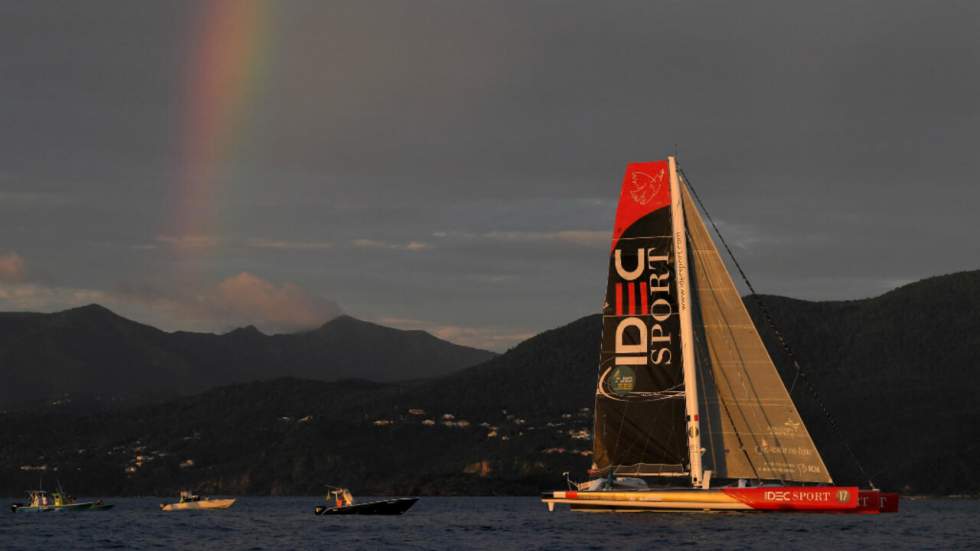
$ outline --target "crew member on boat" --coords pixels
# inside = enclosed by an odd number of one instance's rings
[[[345,507],[353,505],[353,498],[351,494],[348,489],[344,488],[340,488],[331,492],[335,497],[335,507],[339,509]]]

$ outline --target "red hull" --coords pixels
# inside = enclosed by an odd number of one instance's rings
[[[860,490],[858,500],[857,513],[873,514],[880,513],[897,513],[899,508],[899,495],[894,492],[881,492],[877,490]]]
[[[730,488],[721,488],[722,492],[749,506],[752,510],[779,511],[849,511],[857,508],[859,491],[856,487],[819,486],[801,487],[785,486],[786,487]]]
[[[882,512],[898,512],[898,494],[880,492],[876,490],[860,490],[856,487],[834,486],[770,486],[753,488],[669,489],[631,491],[566,491],[548,492],[541,497],[551,510],[558,504],[568,505],[577,510],[610,511],[631,511],[654,510],[808,512],[876,514]]]

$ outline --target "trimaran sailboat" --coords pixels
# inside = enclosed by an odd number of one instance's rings
[[[623,182],[612,240],[596,394],[592,480],[569,490],[544,493],[542,499],[552,511],[557,503],[580,510],[724,510],[857,512],[870,513],[898,511],[898,494],[835,485],[739,295],[672,156],[664,161],[629,164]]]

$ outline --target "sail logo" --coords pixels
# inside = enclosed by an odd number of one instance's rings
[[[631,172],[631,180],[630,195],[635,202],[641,205],[646,205],[654,197],[658,195],[663,185],[666,172],[663,168],[653,175],[638,171]]]
[[[776,438],[785,437],[799,437],[803,427],[801,422],[791,419],[787,419],[785,422],[779,425],[773,425],[767,428],[766,433]]]
[[[632,392],[635,387],[636,379],[634,370],[628,366],[620,365],[615,367],[610,376],[610,388],[614,393],[621,394]]]
[[[672,304],[669,299],[671,295],[669,255],[658,254],[653,247],[647,248],[636,248],[636,267],[625,268],[622,250],[618,248],[614,250],[614,267],[618,276],[623,282],[615,282],[616,304],[616,316],[624,316],[623,299],[623,289],[625,281],[628,297],[628,316],[619,321],[615,331],[615,362],[616,366],[633,365],[671,365],[672,359],[671,345],[673,341],[671,332],[664,326],[674,313]],[[652,323],[648,326],[644,320],[637,316],[636,290],[639,286],[639,314],[652,317]]]

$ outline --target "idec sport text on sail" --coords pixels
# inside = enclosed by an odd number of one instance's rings
[[[671,346],[673,339],[673,331],[664,327],[674,313],[671,297],[671,270],[668,254],[658,253],[654,247],[635,249],[636,265],[631,269],[624,268],[622,249],[617,247],[614,252],[615,271],[622,281],[616,283],[616,315],[623,315],[623,287],[625,282],[629,314],[635,314],[638,309],[641,315],[649,315],[651,319],[649,328],[640,317],[625,317],[617,325],[615,336],[616,365],[670,365],[673,358]],[[626,330],[635,327],[639,341],[633,344],[627,343]],[[640,303],[637,309],[635,302],[638,297]]]

